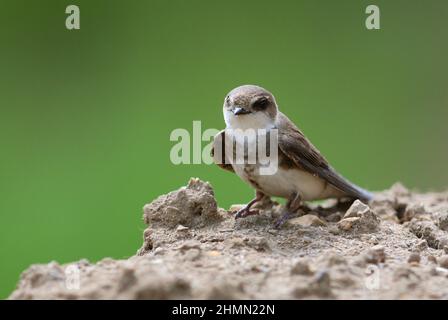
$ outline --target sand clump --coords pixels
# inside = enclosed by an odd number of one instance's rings
[[[55,262],[31,266],[23,273],[15,291],[10,295],[9,299],[448,299],[448,193],[414,193],[398,183],[387,190],[377,193],[371,202],[338,203],[331,200],[318,205],[310,204],[308,209],[302,210],[279,230],[273,229],[273,223],[282,211],[282,206],[274,202],[267,202],[260,206],[260,214],[235,221],[233,217],[236,206],[231,210],[218,208],[211,185],[198,179],[191,179],[187,186],[161,196],[145,206],[143,217],[147,227],[143,234],[143,244],[134,256],[124,260],[104,259],[94,264],[86,260],[62,265]]]
[[[156,200],[144,206],[144,220],[146,224],[150,224],[155,227],[162,227],[173,228],[180,225],[188,227],[195,227],[200,228],[212,221],[218,220],[221,218],[218,213],[218,207],[214,196],[214,192],[210,184],[197,179],[190,179],[188,185],[177,190],[164,195],[159,196]]]

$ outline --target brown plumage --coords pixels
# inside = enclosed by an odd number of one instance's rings
[[[214,148],[220,148],[224,159],[217,159],[215,154],[215,162],[222,168],[235,173],[244,181],[251,185],[257,192],[257,197],[238,213],[236,218],[256,213],[249,208],[264,196],[280,196],[288,199],[285,216],[277,225],[281,225],[290,213],[297,210],[303,200],[311,200],[348,197],[369,201],[373,196],[367,191],[350,182],[335,171],[328,162],[296,126],[282,113],[278,109],[274,96],[266,90],[258,86],[246,85],[234,89],[227,96],[224,102],[223,110],[226,123],[226,129],[220,132],[215,138]],[[271,176],[259,175],[260,164],[238,164],[227,161],[229,152],[235,153],[235,143],[248,143],[234,129],[246,130],[251,129],[278,130],[278,171]],[[228,138],[232,138],[233,144],[225,143]],[[220,146],[219,141],[225,142]]]

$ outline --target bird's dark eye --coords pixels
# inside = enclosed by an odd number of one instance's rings
[[[269,104],[269,100],[265,97],[262,97],[253,102],[253,108],[256,110],[263,110],[267,108]]]

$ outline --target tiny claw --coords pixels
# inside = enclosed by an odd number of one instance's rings
[[[245,208],[242,209],[238,211],[235,215],[235,219],[243,218],[248,216],[253,215],[259,214],[259,211],[257,210],[251,210],[245,207]]]
[[[282,227],[284,223],[289,219],[290,215],[288,212],[284,213],[274,224],[274,228],[276,229],[280,229],[281,225]]]

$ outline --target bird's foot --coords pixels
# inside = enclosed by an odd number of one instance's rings
[[[259,214],[259,210],[251,210],[250,207],[246,206],[245,207],[239,210],[235,215],[235,219],[243,218],[248,216],[255,215]]]
[[[280,229],[283,224],[290,218],[290,214],[289,212],[285,212],[279,219],[278,218],[274,224],[274,228],[276,229]]]

